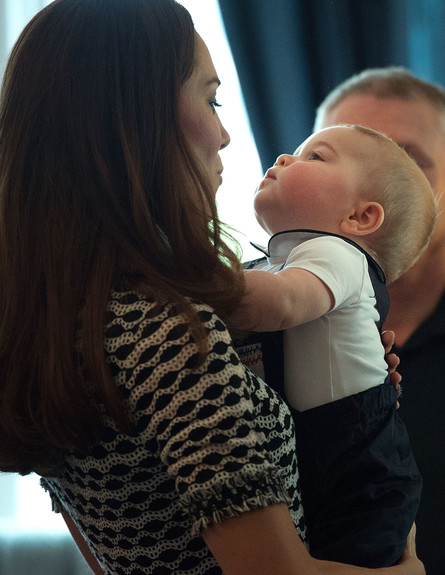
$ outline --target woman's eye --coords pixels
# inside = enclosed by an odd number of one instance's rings
[[[217,107],[221,107],[221,104],[215,99],[213,99],[209,101],[210,106],[215,110]]]

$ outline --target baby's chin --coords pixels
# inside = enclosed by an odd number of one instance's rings
[[[271,232],[267,223],[261,215],[254,209],[254,213],[256,220],[259,225],[264,231],[270,235],[272,235],[272,232]]]

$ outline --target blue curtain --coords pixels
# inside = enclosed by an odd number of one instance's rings
[[[328,92],[340,82],[365,68],[392,65],[406,66],[423,79],[445,84],[445,0],[310,0],[219,0],[222,16],[238,72],[252,128],[263,168],[269,167],[280,153],[294,151],[295,147],[311,133],[315,109]]]

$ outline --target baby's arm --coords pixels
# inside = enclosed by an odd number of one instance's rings
[[[232,315],[230,323],[238,329],[248,331],[275,331],[285,329],[311,321],[327,313],[333,307],[334,299],[331,291],[324,282],[311,272],[298,268],[290,267],[276,273],[257,270],[246,270],[246,277],[247,291],[238,308]]]

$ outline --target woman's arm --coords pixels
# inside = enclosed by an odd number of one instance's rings
[[[289,328],[316,319],[329,311],[334,303],[332,293],[323,281],[309,271],[291,267],[276,273],[257,270],[249,270],[245,271],[247,288],[246,293],[239,306],[229,319],[230,326],[245,331],[275,331]]]
[[[415,554],[415,526],[410,534],[405,553],[399,565],[380,569],[370,569],[337,563],[316,560],[310,556],[298,535],[293,524],[287,507],[283,503],[244,513],[236,518],[230,519],[206,529],[202,536],[225,575],[399,575],[426,575],[423,565]],[[103,575],[103,571],[76,526],[68,515],[64,514],[64,519],[80,551],[95,575]]]
[[[299,537],[292,522],[288,509],[283,503],[244,513],[238,517],[230,519],[206,529],[202,536],[225,575],[380,575],[426,575],[423,565],[415,554],[415,529],[410,535],[405,553],[399,565],[378,569],[370,569],[332,562],[322,561],[312,558]]]

